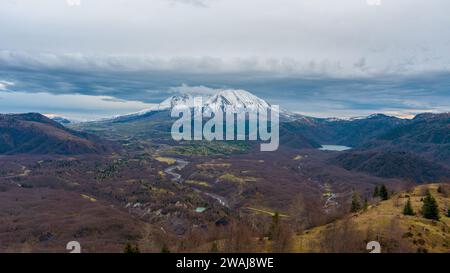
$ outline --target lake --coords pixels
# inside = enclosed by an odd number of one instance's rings
[[[344,151],[352,149],[351,147],[339,145],[322,145],[322,147],[318,149],[320,150],[327,151]]]

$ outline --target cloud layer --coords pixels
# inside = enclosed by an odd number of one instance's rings
[[[0,2],[0,50],[11,52],[26,52],[33,56],[33,61],[54,65],[74,62],[79,65],[88,65],[135,66],[144,68],[183,69],[190,67],[199,72],[243,71],[248,70],[303,74],[320,73],[356,75],[363,73],[402,73],[432,71],[448,71],[450,60],[450,19],[447,12],[450,8],[450,2],[446,0],[397,0],[383,1],[381,6],[368,5],[366,0],[245,0],[132,0],[98,0],[82,1],[80,6],[69,6],[62,0],[29,1],[25,0],[10,0]],[[16,53],[11,53],[16,58],[22,58]]]
[[[287,77],[253,74],[223,74],[217,75],[164,72],[110,72],[104,71],[74,72],[55,70],[0,70],[1,82],[15,82],[8,87],[9,92],[22,92],[30,94],[43,93],[58,95],[69,95],[76,94],[93,97],[108,96],[109,100],[138,101],[148,104],[157,103],[176,93],[213,94],[219,89],[244,89],[268,101],[291,111],[314,116],[325,117],[333,116],[344,117],[367,115],[382,112],[402,116],[431,111],[442,112],[450,110],[450,78],[448,73],[430,73],[411,76],[347,78],[319,77]],[[0,112],[6,112],[14,105],[22,111],[42,111],[42,107],[34,108],[29,103],[30,108],[23,107],[23,101],[19,99],[14,103],[0,100]],[[98,110],[113,114],[117,108],[104,104],[98,106]],[[141,109],[134,107],[129,112]],[[141,108],[149,108],[143,104]]]
[[[65,0],[9,0],[0,2],[0,92],[47,93],[53,95],[107,96],[111,100],[139,101],[143,103],[157,103],[173,93],[193,92],[206,93],[222,88],[244,89],[292,111],[319,116],[350,116],[382,112],[406,115],[423,111],[449,111],[450,97],[450,16],[450,0],[397,0],[381,1],[381,6],[368,5],[366,0],[132,0],[81,0],[80,5],[68,5]],[[7,109],[0,99],[0,108]]]

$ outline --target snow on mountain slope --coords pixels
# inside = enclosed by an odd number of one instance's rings
[[[244,90],[222,90],[217,94],[206,100],[203,107],[211,109],[214,112],[221,111],[225,111],[238,112],[243,110],[256,112],[257,111],[262,112],[266,110],[272,106],[265,101],[248,92]]]
[[[180,107],[190,107],[188,108],[194,107],[194,98],[195,97],[190,94],[184,94],[180,95],[175,95],[168,98],[162,102],[158,105],[156,110],[172,110],[173,108]]]
[[[181,94],[173,95],[154,107],[137,112],[122,116],[117,116],[109,120],[134,118],[148,114],[157,111],[170,111],[177,108],[186,108],[203,107],[203,110],[207,112],[210,111],[215,112],[219,111],[232,112],[258,112],[263,113],[269,109],[272,106],[264,100],[244,90],[224,89],[213,95],[209,96],[198,97],[193,94]],[[287,120],[294,120],[302,117],[300,115],[283,110],[280,109],[280,118]],[[195,101],[201,97],[202,101]]]
[[[130,118],[134,118],[145,115],[152,112],[163,111],[171,111],[175,107],[193,107],[194,96],[187,94],[183,94],[181,95],[175,95],[170,97],[166,99],[162,102],[150,108],[144,109],[140,111],[124,115],[118,115],[111,118],[104,119],[98,120],[102,122],[105,121],[109,121],[122,120]]]

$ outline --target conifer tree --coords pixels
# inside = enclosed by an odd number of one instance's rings
[[[352,197],[351,209],[350,212],[353,213],[354,213],[358,212],[361,208],[361,206],[359,196],[357,192],[355,190]]]
[[[374,198],[379,197],[379,189],[378,185],[376,186],[375,187],[373,195]]]
[[[410,198],[409,197],[405,205],[403,210],[403,214],[406,215],[412,216],[415,215],[414,211],[411,204]]]
[[[388,190],[384,184],[380,187],[379,192],[379,197],[383,200],[388,200],[389,198],[389,194]]]
[[[437,202],[435,198],[431,195],[430,191],[428,191],[425,198],[424,197],[423,202],[422,213],[424,218],[429,219],[435,220],[439,220],[439,210]]]

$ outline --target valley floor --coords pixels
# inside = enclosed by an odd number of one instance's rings
[[[441,221],[435,222],[423,219],[419,213],[425,185],[409,191],[403,191],[413,184],[355,173],[324,164],[330,153],[313,150],[294,151],[282,149],[274,154],[248,153],[237,155],[193,156],[187,157],[160,150],[137,154],[102,156],[4,156],[0,158],[2,165],[0,180],[0,252],[66,252],[65,246],[70,240],[80,241],[84,252],[121,252],[126,244],[131,243],[146,252],[159,252],[165,248],[175,252],[273,252],[366,252],[365,245],[369,240],[379,240],[386,252],[448,252],[449,220],[444,216],[450,202],[447,196],[436,192],[437,184],[429,186],[438,200],[441,210]],[[374,186],[382,183],[398,193],[387,201],[380,202],[370,199],[370,205],[365,212],[348,215],[352,189],[356,189],[364,196],[370,195]],[[401,212],[408,195],[418,216],[403,216]],[[273,234],[273,219],[276,214],[279,218],[278,234]]]

